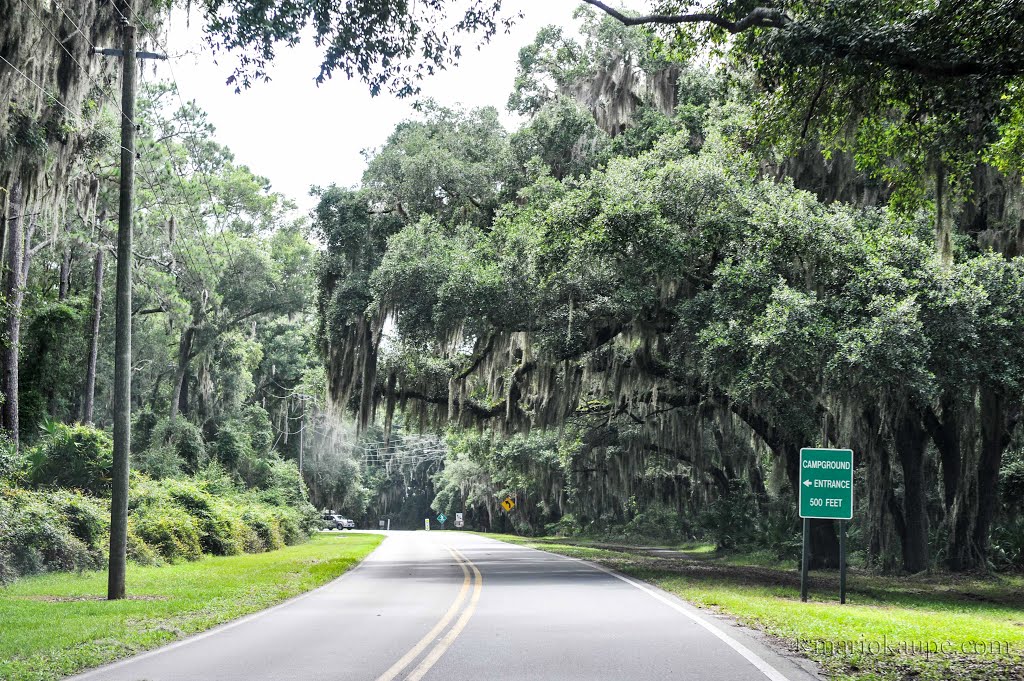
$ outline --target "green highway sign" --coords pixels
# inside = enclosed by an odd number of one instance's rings
[[[853,496],[853,451],[848,449],[825,449],[805,448],[800,450],[799,516],[803,518],[814,518],[848,520],[852,518]]]

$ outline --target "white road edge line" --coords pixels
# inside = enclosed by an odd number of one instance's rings
[[[578,558],[550,552],[543,552],[580,563],[624,582],[645,593],[683,615],[703,628],[732,648],[754,666],[771,681],[790,681],[787,677],[745,645],[714,625],[695,615],[663,595],[646,585],[616,572],[599,564]]]
[[[291,605],[331,587],[360,569],[385,542],[381,544],[357,564],[338,577],[314,589],[288,599],[271,607],[249,614],[168,644],[139,654],[111,662],[70,677],[66,677],[64,681],[85,681],[100,674],[117,669],[130,663],[134,663],[196,642],[246,623]]]

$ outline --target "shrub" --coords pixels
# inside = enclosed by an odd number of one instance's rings
[[[263,489],[244,490],[216,461],[203,466],[193,478],[157,479],[133,470],[130,485],[128,539],[128,555],[133,561],[148,565],[200,558],[204,554],[224,555],[271,550],[304,541],[319,525],[319,515],[300,490],[296,468],[274,456],[264,459]],[[0,480],[0,583],[40,571],[97,569],[103,566],[109,530],[109,505],[105,500],[69,489],[26,490]],[[46,441],[39,446],[38,460],[33,468],[36,482],[65,478],[81,481],[90,468],[81,462],[95,461],[104,441],[94,429],[50,424]],[[47,471],[77,443],[83,444],[71,470],[58,474]]]
[[[1019,512],[1024,509],[1024,455],[1020,450],[1007,453],[1000,474],[1000,497],[1010,512]]]
[[[58,490],[46,495],[48,504],[63,515],[68,528],[73,535],[85,543],[90,549],[101,550],[107,543],[109,536],[109,506],[101,503],[96,499],[66,490]]]
[[[81,394],[80,383],[87,335],[83,333],[83,322],[88,318],[90,307],[84,297],[71,297],[61,301],[50,300],[48,296],[28,296],[23,311],[21,346],[19,411],[23,438],[30,439],[34,427],[49,416],[64,420],[72,420]]]
[[[109,494],[112,459],[112,440],[108,434],[89,425],[77,425],[71,426],[47,420],[42,427],[44,434],[41,442],[29,452],[30,478],[33,484],[74,488],[100,495]]]
[[[163,564],[163,559],[159,552],[143,540],[139,535],[135,526],[135,521],[134,517],[129,517],[127,543],[127,557],[131,560],[141,565],[148,566],[158,566]]]
[[[264,461],[260,467],[260,477],[253,486],[261,491],[260,498],[266,502],[276,506],[287,506],[298,507],[306,503],[306,493],[304,484],[301,480],[296,463],[284,461],[276,457]]]
[[[582,527],[575,515],[568,513],[561,517],[558,521],[548,524],[545,529],[546,533],[550,535],[568,537],[576,536],[582,533]]]
[[[136,456],[134,463],[136,469],[155,479],[173,478],[181,474],[182,470],[181,460],[177,452],[171,446],[151,446]]]
[[[56,570],[82,570],[99,568],[103,562],[102,540],[105,535],[105,527],[102,522],[102,510],[96,501],[70,492],[49,493],[23,490],[5,486],[0,488],[0,582],[6,582],[21,576]]]
[[[246,506],[242,517],[247,526],[252,530],[255,543],[246,549],[252,552],[277,549],[287,545],[293,545],[305,541],[314,530],[320,528],[320,518],[316,510],[308,504],[298,509],[289,507],[273,506],[256,501],[250,501]]]
[[[254,505],[246,509],[243,515],[243,521],[252,531],[251,539],[252,543],[246,549],[250,552],[258,552],[278,549],[283,547],[285,543],[278,520],[268,507]]]
[[[248,405],[242,409],[240,417],[240,424],[249,438],[251,448],[253,452],[259,455],[273,454],[272,449],[274,439],[272,426],[268,412],[262,407],[258,405]]]
[[[197,521],[183,508],[171,505],[146,505],[137,510],[134,516],[134,532],[146,544],[152,547],[165,559],[172,562],[183,559],[188,560],[196,560],[202,556],[201,537]]]
[[[18,481],[25,473],[25,462],[24,458],[20,456],[9,437],[6,433],[0,432],[0,483]]]
[[[754,517],[757,529],[756,540],[758,545],[768,550],[774,558],[781,560],[799,560],[802,549],[802,536],[799,523],[792,513],[792,505],[787,501],[781,502],[773,502],[762,508],[762,512]]]
[[[995,526],[992,532],[992,562],[998,569],[1007,569],[1020,570],[1024,569],[1024,519],[1016,518],[1012,520],[1007,519]]]
[[[230,470],[236,470],[242,461],[252,458],[251,444],[248,435],[237,424],[227,423],[218,432],[215,447],[217,460]]]
[[[149,448],[152,443],[154,431],[161,419],[147,406],[142,411],[138,412],[132,425],[131,436],[131,450],[133,455],[137,455]]]
[[[691,539],[692,535],[686,523],[677,510],[658,504],[652,504],[634,516],[623,528],[623,533],[627,538],[634,539],[678,540],[684,538]]]
[[[308,538],[308,534],[303,530],[300,515],[291,509],[278,507],[275,510],[282,538],[286,545],[294,545],[300,543]]]
[[[221,500],[207,492],[202,486],[189,481],[175,481],[168,486],[169,495],[175,504],[181,506],[197,521],[200,534],[200,541],[203,552],[215,555],[235,555],[243,552],[246,544],[248,530],[238,515],[237,509],[227,502]]]
[[[701,528],[715,541],[718,549],[729,549],[754,543],[757,535],[755,524],[750,520],[759,516],[751,493],[738,481],[730,481],[730,493],[714,501],[700,519]]]
[[[207,463],[208,457],[207,448],[201,430],[185,418],[178,417],[174,419],[161,419],[154,425],[147,449],[151,452],[150,456],[159,461],[168,461],[172,453],[183,470],[191,474],[199,470]]]
[[[238,491],[238,486],[229,473],[217,460],[211,460],[193,476],[193,480],[202,485],[211,494],[222,496],[236,495]]]

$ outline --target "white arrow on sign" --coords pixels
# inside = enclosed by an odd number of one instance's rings
[[[803,484],[808,487],[810,487],[812,484],[813,483],[809,480],[805,480]]]

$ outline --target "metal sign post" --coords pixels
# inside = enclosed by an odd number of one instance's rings
[[[808,601],[808,568],[810,557],[809,534],[809,526],[810,520],[805,517],[802,522],[802,553],[801,566],[800,595],[802,603]]]
[[[840,535],[839,539],[840,545],[840,603],[845,605],[846,599],[846,520],[839,520],[839,525]]]
[[[800,477],[798,499],[799,514],[803,521],[803,541],[801,567],[801,600],[806,602],[808,597],[808,573],[810,558],[810,519],[833,519],[839,521],[840,540],[840,601],[845,604],[846,578],[846,521],[852,519],[853,497],[853,451],[848,449],[803,448],[800,452]]]

